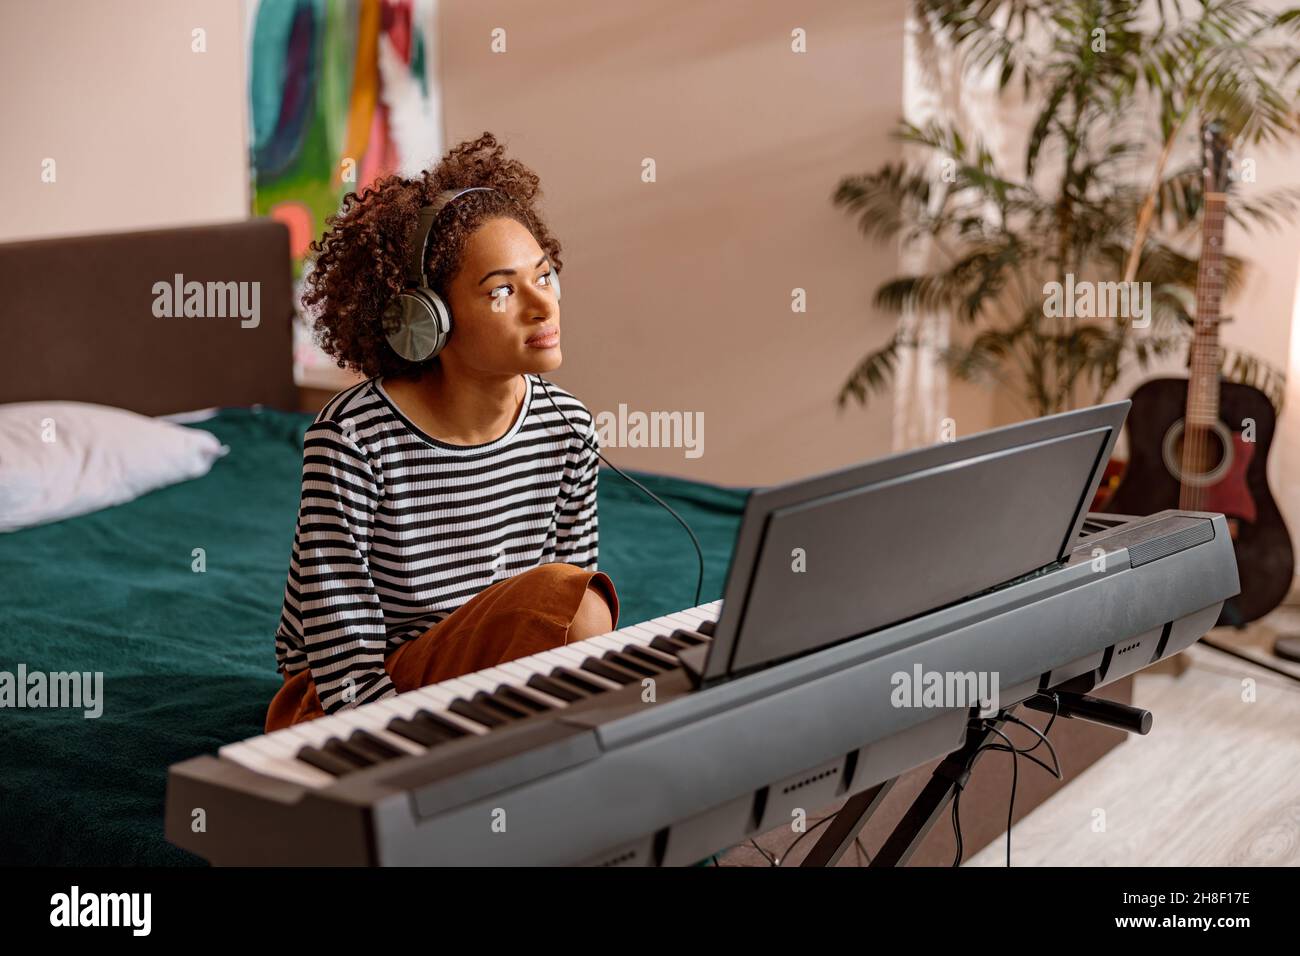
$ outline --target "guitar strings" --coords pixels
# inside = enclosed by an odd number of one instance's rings
[[[1194,338],[1191,368],[1192,378],[1202,386],[1194,391],[1189,380],[1190,405],[1198,411],[1194,418],[1203,418],[1211,405],[1204,393],[1214,356],[1208,354],[1204,342],[1212,330],[1211,322],[1201,307],[1216,279],[1217,267],[1214,250],[1205,236],[1203,240],[1203,254],[1207,267],[1198,277],[1196,331],[1202,338],[1202,347],[1198,348]],[[1180,508],[1193,511],[1201,511],[1204,495],[1203,485],[1198,481],[1189,481],[1189,476],[1195,475],[1198,479],[1207,472],[1210,427],[1190,420],[1193,416],[1186,416],[1184,425],[1183,479],[1180,483]],[[1221,211],[1221,203],[1207,196],[1203,229],[1217,225],[1216,213]]]

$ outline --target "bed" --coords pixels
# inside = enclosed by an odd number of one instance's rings
[[[66,708],[0,711],[0,864],[187,864],[201,862],[164,841],[161,823],[168,765],[261,732],[267,704],[279,685],[272,636],[279,616],[300,490],[303,433],[315,415],[298,412],[291,370],[290,286],[287,236],[280,224],[257,220],[245,223],[0,245],[0,274],[11,293],[7,317],[42,316],[5,357],[0,402],[58,399],[97,402],[156,416],[218,406],[209,418],[187,426],[209,430],[231,449],[208,474],[94,513],[0,536],[0,571],[6,614],[0,633],[0,670],[103,672],[103,714],[94,720]],[[601,564],[619,587],[623,623],[652,618],[693,604],[697,562],[689,541],[673,518],[607,470],[600,478]],[[696,531],[707,558],[703,602],[718,598],[746,491],[639,473],[636,477],[675,507]],[[152,315],[152,283],[177,273],[200,281],[232,275],[261,283],[261,321],[255,329],[211,319],[161,319]],[[195,548],[203,548],[205,571],[192,571]]]
[[[0,669],[103,672],[104,707],[96,720],[67,709],[0,710],[0,864],[194,865],[202,862],[166,842],[161,831],[166,772],[171,764],[261,732],[266,706],[279,684],[272,637],[279,615],[298,502],[303,432],[314,416],[299,411],[291,371],[291,284],[285,227],[261,219],[237,223],[0,245],[0,271],[10,345],[0,364],[0,402],[64,399],[107,404],[151,415],[215,409],[186,427],[209,430],[231,449],[206,475],[91,514],[0,536],[0,577],[6,620],[0,631]],[[697,561],[688,539],[673,518],[609,470],[600,477],[601,563],[619,587],[623,625],[693,605]],[[634,475],[684,516],[699,537],[707,562],[701,602],[719,598],[747,491],[639,472]],[[261,283],[261,321],[254,329],[226,320],[157,318],[151,313],[152,285],[177,273],[201,281],[232,276]],[[962,802],[967,844],[973,853],[1004,828],[1007,773],[991,768]],[[1057,747],[1075,772],[1118,742],[1119,733],[1086,726],[1062,728]],[[1046,798],[1057,784],[1024,780],[1016,808],[1023,813]],[[952,849],[938,833],[915,862],[932,862]],[[924,780],[925,768],[906,776],[896,792],[915,792]],[[203,549],[205,571],[193,571],[195,549]],[[1123,681],[1112,693],[1126,700],[1129,684]]]

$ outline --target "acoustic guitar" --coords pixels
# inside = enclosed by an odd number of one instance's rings
[[[1217,121],[1203,125],[1204,214],[1196,293],[1196,312],[1188,378],[1163,378],[1146,382],[1135,391],[1126,424],[1130,458],[1115,491],[1103,508],[1112,513],[1144,515],[1169,508],[1224,513],[1233,533],[1242,593],[1224,604],[1218,623],[1239,627],[1268,613],[1283,600],[1292,584],[1294,561],[1291,538],[1266,482],[1267,460],[1275,429],[1275,410],[1264,392],[1247,385],[1220,381],[1219,310],[1223,287],[1223,234],[1228,185],[1228,158],[1222,127]]]

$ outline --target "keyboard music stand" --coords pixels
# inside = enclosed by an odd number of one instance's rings
[[[695,687],[709,687],[876,631],[1062,564],[1072,551],[1131,403],[1123,401],[1040,418],[777,486],[755,490],[747,500],[724,590],[723,608],[710,643],[682,655],[683,664]],[[879,867],[905,864],[965,779],[967,764],[1005,722],[1008,708],[988,720],[973,721],[962,747],[946,756],[871,864]],[[895,784],[897,776],[850,797],[801,865],[834,865]],[[1081,696],[1095,684],[1076,685],[1062,709],[1076,708],[1070,715],[1128,729],[1144,712]],[[806,555],[806,573],[792,573],[792,556]]]

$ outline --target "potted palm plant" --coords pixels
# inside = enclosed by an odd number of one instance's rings
[[[1130,362],[1144,368],[1155,359],[1187,349],[1198,263],[1194,243],[1203,203],[1199,154],[1186,149],[1203,117],[1219,118],[1239,145],[1277,142],[1294,136],[1300,9],[1276,14],[1240,0],[913,0],[918,21],[950,49],[964,71],[996,70],[1000,95],[1018,84],[1025,101],[1039,103],[1023,154],[1012,169],[998,163],[983,143],[955,122],[901,123],[896,136],[917,147],[922,160],[895,162],[840,180],[832,197],[875,242],[928,243],[933,265],[887,281],[875,291],[876,305],[901,317],[892,338],[857,362],[838,393],[840,407],[888,387],[901,352],[918,345],[904,314],[943,310],[953,317],[960,335],[939,354],[950,373],[963,380],[1000,380],[1037,415],[1064,410],[1081,400],[1099,401]],[[1150,291],[1146,321],[1134,322],[1131,315],[1085,314],[1051,308],[1051,285],[1075,278],[1140,284]],[[1300,203],[1300,190],[1285,188],[1233,201],[1227,215],[1247,229],[1284,222]],[[1223,376],[1257,386],[1280,406],[1284,373],[1247,352],[1224,349]],[[1227,289],[1240,285],[1243,262],[1226,256]]]

